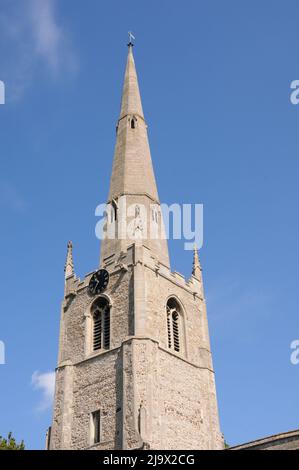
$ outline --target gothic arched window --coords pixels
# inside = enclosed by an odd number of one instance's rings
[[[117,202],[113,199],[111,203],[111,222],[116,221],[117,221],[117,215],[118,209]]]
[[[91,311],[93,320],[93,341],[92,343],[93,351],[108,349],[110,348],[110,309],[108,300],[104,298],[100,297],[93,303]]]
[[[167,303],[167,308],[166,306],[167,314],[167,325],[168,341],[168,345],[169,349],[173,349],[174,351],[179,352],[182,350],[182,313],[181,308],[178,302],[174,298],[170,298]]]
[[[137,120],[135,116],[131,117],[133,118],[129,118],[130,125],[131,129],[135,129],[136,128],[136,124]]]

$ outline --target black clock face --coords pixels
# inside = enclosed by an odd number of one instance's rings
[[[89,285],[89,292],[93,295],[99,294],[104,291],[107,287],[109,282],[109,274],[105,269],[101,269],[96,272],[95,272],[91,278]]]

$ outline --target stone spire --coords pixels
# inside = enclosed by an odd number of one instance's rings
[[[167,242],[164,236],[150,237],[149,234],[151,221],[156,223],[159,232],[164,234],[164,227],[148,139],[147,130],[147,125],[144,118],[133,52],[133,45],[130,41],[128,45],[128,53],[122,94],[120,114],[117,125],[116,140],[108,202],[113,207],[112,214],[107,219],[107,235],[113,222],[117,222],[117,228],[120,220],[125,217],[128,226],[134,217],[133,224],[140,235],[141,243],[151,250],[151,254],[158,260],[169,267],[169,259]],[[121,235],[117,234],[113,240],[109,237],[102,240],[101,249],[101,264],[105,264],[105,260],[126,251],[128,247],[134,243],[133,239],[123,235],[123,230]],[[127,210],[133,214],[131,221],[123,206],[124,199]],[[140,214],[146,215],[147,223],[140,220]]]
[[[129,44],[127,62],[124,81],[120,115],[117,127],[117,134],[113,166],[110,186],[109,201],[116,199],[121,195],[128,194],[145,194],[152,198],[154,201],[158,201],[158,195],[151,157],[147,133],[147,126],[144,119],[134,59],[131,44]]]
[[[137,76],[135,64],[133,54],[133,44],[129,42],[128,49],[129,47],[128,53],[123,90],[121,106],[120,119],[128,115],[136,115],[144,118]]]
[[[74,267],[73,258],[72,247],[72,243],[73,242],[69,241],[67,247],[67,255],[66,262],[64,270],[65,274],[65,280],[66,280],[70,277],[74,276]]]
[[[196,247],[196,243],[194,246],[193,261],[192,275],[196,278],[199,279],[201,278],[201,273],[202,269],[200,263],[197,246]]]

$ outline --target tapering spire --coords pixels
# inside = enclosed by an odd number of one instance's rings
[[[196,244],[194,245],[193,262],[192,275],[198,279],[202,278],[201,277],[201,271],[202,271],[199,258],[198,251]]]
[[[73,258],[72,247],[72,243],[73,242],[69,241],[67,247],[67,255],[66,262],[64,270],[65,274],[65,279],[66,279],[74,275],[74,267]]]
[[[135,64],[133,54],[133,44],[130,42],[128,45],[128,53],[123,90],[122,101],[121,105],[120,120],[127,115],[137,115],[143,118],[143,112],[138,82]]]
[[[115,151],[111,180],[110,184],[109,201],[116,199],[121,195],[128,194],[144,194],[150,196],[154,201],[158,201],[158,195],[149,146],[147,132],[147,127],[144,120],[135,64],[132,49],[132,44],[129,44],[128,54],[122,96],[120,117],[118,121]]]
[[[116,141],[108,200],[116,209],[113,221],[126,219],[130,224],[129,215],[123,205],[124,199],[127,208],[131,208],[133,213],[140,215],[140,207],[142,214],[147,214],[147,221],[155,220],[157,225],[157,232],[164,233],[164,228],[161,211],[149,144],[147,132],[147,125],[144,119],[133,53],[133,45],[130,40],[128,47],[128,54],[124,81],[120,115],[117,125]],[[138,232],[154,256],[165,265],[169,266],[169,261],[167,241],[164,236],[149,238],[150,223],[139,224],[135,215],[135,222],[138,226]],[[101,246],[101,264],[112,255],[117,255],[128,248],[134,241],[127,233],[119,232],[120,236],[103,240]],[[157,215],[151,205],[156,205]]]

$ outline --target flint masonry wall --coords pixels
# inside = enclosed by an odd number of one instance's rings
[[[106,296],[113,298],[111,309],[111,351],[106,352],[92,353],[91,347],[92,339],[92,332],[88,330],[88,315],[90,307],[95,299],[90,297],[87,291],[87,287],[90,276],[83,282],[75,282],[64,302],[62,308],[61,333],[60,343],[59,362],[56,374],[55,404],[51,437],[51,448],[84,448],[89,447],[90,423],[90,413],[98,409],[102,410],[103,422],[103,441],[98,448],[119,448],[121,444],[121,424],[122,416],[120,411],[122,398],[122,353],[120,347],[123,340],[128,337],[133,327],[130,312],[132,308],[132,297],[131,293],[132,273],[117,270],[111,277]]]
[[[161,345],[167,348],[167,333],[166,306],[167,300],[171,297],[175,297],[182,306],[183,320],[183,324],[184,328],[181,335],[182,340],[184,343],[184,356],[194,363],[198,364],[202,362],[201,355],[202,348],[206,350],[208,359],[205,365],[212,370],[212,363],[210,355],[210,346],[206,314],[205,302],[201,294],[195,293],[195,289],[188,285],[184,279],[179,279],[169,271],[168,273],[157,273],[151,268],[145,268],[145,284],[151,288],[145,290],[146,318],[146,330],[151,338],[157,339]]]
[[[73,415],[71,448],[76,449],[87,448],[91,446],[90,437],[90,415],[92,411],[101,410],[101,426],[102,436],[100,444],[93,446],[97,449],[108,449],[121,448],[122,440],[121,432],[122,426],[122,352],[118,349],[113,351],[105,353],[101,356],[93,358],[77,365],[76,367],[73,392]]]
[[[109,285],[104,295],[111,300],[111,351],[93,353],[91,348],[92,330],[88,327],[90,320],[90,307],[95,299],[90,297],[87,290],[90,274],[83,282],[71,280],[74,286],[69,286],[62,310],[60,359],[57,372],[54,416],[51,439],[51,448],[95,449],[140,448],[145,444],[155,449],[214,449],[223,447],[222,437],[219,431],[218,414],[204,300],[201,287],[193,280],[187,283],[181,275],[171,273],[169,269],[162,265],[156,270],[156,260],[150,256],[146,247],[130,247],[129,252],[122,259],[126,269],[118,267],[118,261],[112,259],[108,268],[111,274]],[[173,295],[182,306],[183,320],[180,336],[186,346],[178,353],[168,350],[166,306],[167,299]],[[90,414],[101,408],[102,440],[100,444],[90,446]]]
[[[135,374],[135,398],[136,408],[135,413],[140,417],[140,407],[144,409],[144,421],[141,426],[139,421],[139,432],[143,428],[141,435],[142,439],[154,449],[223,449],[222,435],[212,429],[217,430],[219,425],[215,394],[213,372],[201,369],[163,349],[155,341],[144,339],[133,339],[132,344],[132,350]]]

